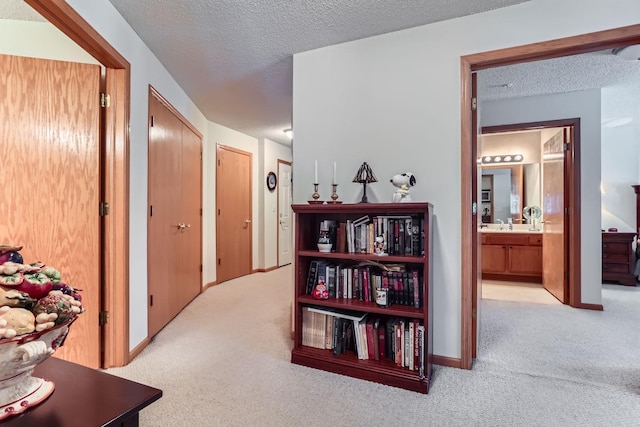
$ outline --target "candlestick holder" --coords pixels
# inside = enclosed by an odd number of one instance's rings
[[[309,200],[308,203],[311,204],[321,204],[325,202],[321,200],[319,200],[320,194],[319,196],[318,189],[319,185],[318,183],[314,183],[314,192],[312,195],[312,199],[314,200]]]
[[[332,190],[331,201],[327,201],[327,203],[334,204],[340,204],[343,202],[336,199],[338,199],[337,188],[338,184],[332,184]]]

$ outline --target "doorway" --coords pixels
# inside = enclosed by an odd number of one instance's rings
[[[107,314],[108,320],[101,328],[102,342],[100,366],[104,368],[125,365],[129,362],[129,301],[128,297],[129,275],[128,215],[129,211],[129,134],[128,130],[129,112],[129,94],[130,66],[127,60],[117,51],[70,6],[66,2],[45,0],[25,0],[26,3],[105,67],[105,92],[109,95],[111,107],[105,109],[103,118],[104,128],[100,146],[104,156],[101,173],[103,179],[102,200],[109,203],[109,213],[102,218],[101,273],[102,303],[102,311]]]
[[[575,172],[580,170],[580,118],[482,127],[478,166],[482,171],[481,203],[483,220],[480,225],[482,261],[482,299],[487,292],[494,299],[543,302],[552,303],[554,298],[564,305],[579,299],[574,294],[578,287],[574,278],[564,273],[569,271],[571,248],[580,246],[580,234],[573,217],[580,217],[580,209],[572,186],[579,177]],[[491,210],[490,215],[484,215],[489,206]],[[484,218],[495,218],[488,224]],[[476,298],[474,308],[480,302]]]
[[[292,220],[293,218],[291,206],[292,190],[292,171],[291,162],[278,159],[278,192],[277,196],[278,200],[278,268],[292,263]]]
[[[478,255],[476,232],[478,226],[477,215],[477,167],[473,148],[477,143],[477,132],[472,125],[477,119],[476,99],[472,94],[472,72],[497,66],[552,58],[613,48],[640,43],[640,25],[620,28],[544,42],[469,55],[461,57],[461,189],[461,220],[462,230],[461,259],[469,259],[471,263],[462,263],[461,270],[462,283],[461,296],[461,354],[460,367],[471,369],[472,358],[476,348],[474,325],[477,318],[472,305],[478,299],[474,288],[480,277],[477,271]],[[602,310],[602,306],[597,304],[585,304],[579,298],[576,305],[582,308]],[[572,263],[568,274],[579,278],[580,271]]]

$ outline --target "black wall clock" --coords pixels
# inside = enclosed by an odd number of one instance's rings
[[[277,178],[275,173],[273,172],[269,172],[266,179],[266,184],[269,191],[274,191],[276,187],[277,183]]]

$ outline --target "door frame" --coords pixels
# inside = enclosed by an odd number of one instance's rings
[[[110,207],[109,214],[103,217],[103,229],[101,270],[102,280],[102,310],[109,313],[109,319],[102,331],[102,368],[127,365],[132,357],[129,350],[129,171],[130,63],[69,5],[63,0],[23,0],[30,6],[87,52],[106,68],[106,89],[110,96],[111,107],[105,109],[105,131],[100,142],[104,153],[104,168],[101,172],[103,189],[102,200],[108,202]]]
[[[473,293],[472,288],[475,283],[472,271],[477,271],[478,254],[471,243],[477,234],[477,227],[472,227],[477,216],[472,213],[473,202],[477,204],[477,185],[472,185],[472,173],[477,170],[472,153],[472,117],[475,113],[472,109],[472,94],[471,76],[472,72],[488,68],[585,53],[640,43],[640,24],[547,41],[462,56],[460,59],[461,97],[461,234],[462,238],[460,259],[472,261],[461,263],[461,351],[460,368],[471,369],[473,355],[475,348],[472,325],[473,311]],[[598,309],[596,305],[580,304],[586,308]]]
[[[280,211],[280,189],[279,184],[281,181],[281,177],[279,176],[280,164],[284,164],[292,167],[292,162],[280,159],[277,159],[277,169],[278,173],[277,182],[278,182],[277,189],[277,201],[276,199],[277,207],[276,222],[277,237],[276,235],[277,243],[277,263],[276,268],[280,268],[280,229],[279,225]],[[293,230],[292,226],[293,218],[293,212],[290,207],[291,214],[290,216],[291,222],[289,226],[292,231],[291,234],[293,238]],[[293,249],[293,240],[290,248]],[[291,258],[293,262],[293,254],[291,254]],[[290,187],[292,189],[292,182]]]

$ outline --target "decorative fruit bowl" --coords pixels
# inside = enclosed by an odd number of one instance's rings
[[[61,281],[60,273],[54,268],[41,263],[23,264],[22,258],[18,251],[23,247],[0,245],[0,420],[19,413],[45,400],[54,391],[54,384],[49,381],[31,376],[35,367],[51,355],[63,344],[71,325],[82,311],[81,297],[75,289]]]

